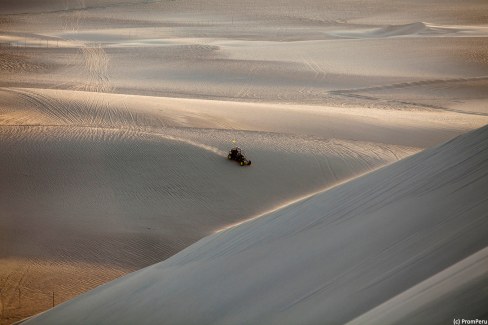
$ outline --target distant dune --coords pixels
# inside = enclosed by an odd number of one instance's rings
[[[134,4],[148,2],[143,0],[139,1],[135,0],[129,0],[125,1],[121,0],[53,0],[47,1],[25,0],[5,0],[1,2],[0,7],[1,12],[5,14],[14,14],[35,13],[56,12],[72,10],[83,10],[93,8],[100,8],[117,5],[124,5],[134,3]]]

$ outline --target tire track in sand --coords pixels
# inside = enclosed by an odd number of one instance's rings
[[[371,92],[387,90],[392,90],[405,88],[426,86],[435,85],[444,85],[476,81],[483,81],[488,80],[488,76],[477,76],[479,77],[463,78],[440,79],[422,80],[409,82],[397,83],[376,86],[334,90],[328,92],[328,94],[333,95],[352,98],[357,98],[372,101],[387,101],[397,103],[404,105],[409,105],[429,109],[440,110],[464,114],[483,116],[488,116],[488,113],[478,112],[473,112],[443,107],[442,106],[418,103],[418,102],[382,98],[369,95],[362,95],[361,92]]]
[[[104,130],[117,131],[123,131],[126,138],[132,137],[136,137],[138,135],[142,135],[157,136],[164,139],[188,144],[223,157],[227,157],[227,152],[224,151],[216,147],[209,145],[190,139],[167,134],[153,130],[133,129],[119,127],[101,126],[86,125],[74,124],[46,124],[42,125],[0,125],[0,128],[9,127],[32,128],[37,128],[41,127],[46,128],[67,128],[68,130],[72,130],[77,128],[90,129]]]
[[[114,91],[110,81],[109,72],[109,64],[110,60],[108,56],[100,43],[92,45],[83,43],[81,47],[81,51],[83,55],[85,68],[88,73],[89,80],[86,82],[74,87],[74,90],[80,90],[92,92],[109,92]]]
[[[69,39],[69,40],[79,45],[84,64],[84,68],[83,72],[87,73],[87,80],[69,88],[73,90],[103,93],[108,92],[112,92],[114,88],[111,82],[109,71],[110,58],[105,51],[101,43],[91,43]],[[80,11],[76,11],[72,14],[67,16],[63,25],[63,29],[67,32],[77,33],[80,29],[80,25],[85,17]],[[86,103],[90,106],[102,109],[110,109],[108,103],[98,98],[92,97],[87,98]]]

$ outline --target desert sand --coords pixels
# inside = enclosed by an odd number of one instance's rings
[[[241,260],[235,236],[249,232],[256,239],[283,231],[292,232],[312,218],[328,218],[326,200],[342,211],[352,209],[359,188],[371,188],[378,203],[392,199],[386,188],[397,184],[414,193],[427,176],[408,186],[397,181],[400,174],[416,180],[416,169],[407,162],[387,166],[429,148],[446,159],[437,159],[444,180],[471,175],[468,166],[459,170],[453,164],[468,147],[484,145],[486,131],[470,134],[470,143],[437,147],[450,139],[488,124],[488,25],[485,1],[412,1],[407,4],[384,1],[245,1],[186,0],[118,2],[114,0],[56,1],[21,0],[0,2],[0,324],[9,324],[57,305],[118,277],[165,260],[167,261],[135,274],[149,274],[134,284],[132,275],[55,309],[51,321],[84,322],[74,310],[93,309],[91,322],[108,321],[100,299],[109,293],[119,295],[140,285],[168,291],[167,283],[188,293],[213,267],[224,284],[237,275],[233,265],[221,269],[212,255],[228,246],[230,259]],[[357,309],[331,314],[329,319],[340,323],[400,320],[421,308],[407,302],[422,293],[422,287],[454,282],[452,273],[464,264],[486,263],[483,240],[473,235],[470,248],[461,247],[442,261],[424,264],[425,271],[413,276],[403,275],[413,264],[401,264],[400,260],[413,252],[381,255],[379,250],[389,250],[390,241],[367,241],[391,226],[386,205],[357,240],[371,257],[379,256],[398,268],[399,285],[372,286],[374,299],[359,301]],[[333,280],[346,270],[339,265],[330,275],[321,274],[325,261],[306,261],[323,248],[328,260],[358,262],[345,240],[364,223],[367,208],[358,205],[352,220],[343,225],[344,238],[312,239],[296,250],[300,256],[291,265],[283,264],[284,251],[263,250],[242,259],[242,263],[271,271],[282,266],[283,282],[302,266],[318,276],[290,290],[293,297],[329,282],[338,289],[343,282]],[[243,317],[240,297],[233,307],[213,299],[189,320],[196,323],[264,321],[284,318],[306,321],[301,311],[322,305],[311,300],[303,310],[283,312],[279,292],[271,292],[263,311]],[[461,208],[487,191],[470,185],[449,204],[438,194],[450,189],[448,184],[438,191],[432,204],[413,197],[409,204],[418,208],[419,215],[408,216],[408,230],[398,225],[390,236],[420,236],[448,219],[447,213],[430,222],[423,219],[431,205],[449,213],[456,202]],[[202,254],[193,260],[198,267],[175,283],[170,273],[152,287],[151,280],[187,254]],[[227,151],[237,143],[254,163],[248,169],[226,160]],[[128,320],[139,318],[143,310],[160,309],[152,292]],[[370,285],[371,278],[351,273],[349,289]],[[486,280],[486,273],[477,274],[465,269],[467,287]],[[247,228],[273,218],[286,220],[275,226]],[[442,304],[444,293],[431,293],[424,301]],[[277,261],[261,265],[254,258],[276,254]],[[242,296],[243,286],[229,286],[229,295]],[[378,280],[394,271],[386,267],[376,269]],[[187,294],[167,294],[160,299],[187,299]],[[419,241],[418,254],[430,254],[427,244]],[[477,161],[484,171],[482,151],[469,161]],[[344,245],[347,253],[338,256],[332,248]],[[294,236],[273,245],[294,245]],[[326,305],[335,308],[341,301],[337,295]],[[419,174],[430,175],[437,169],[429,165]],[[193,304],[212,288],[203,286]],[[250,290],[246,299],[253,300],[262,293]],[[464,284],[458,284],[448,294],[465,289]],[[175,323],[184,320],[173,307]],[[130,300],[119,299],[114,306],[121,307]],[[470,211],[472,219],[487,217]],[[201,244],[215,241],[219,249]],[[278,277],[267,285],[282,284]],[[221,310],[230,307],[228,319]],[[439,254],[447,254],[447,248],[439,248]]]
[[[152,324],[160,322],[171,324],[349,324],[442,324],[458,318],[471,319],[486,316],[487,294],[480,292],[488,283],[487,233],[488,143],[488,126],[448,142],[274,212],[207,237],[165,261],[133,273],[95,289],[30,320],[25,324],[49,324],[58,323],[81,324],[101,323],[106,324]]]

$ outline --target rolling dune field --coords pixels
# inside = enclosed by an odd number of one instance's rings
[[[171,258],[203,238],[226,237],[245,224],[258,224],[260,219],[287,213],[302,201],[318,200],[330,189],[356,182],[379,169],[488,124],[488,4],[484,1],[415,0],[411,2],[314,0],[231,1],[203,0],[124,1],[108,0],[1,1],[0,7],[0,324],[10,324],[46,310],[119,277]],[[466,260],[485,261],[482,246],[479,251],[461,252],[443,264],[409,282],[410,286],[395,287],[357,312],[330,319],[360,323],[377,319],[403,319],[401,312],[418,310],[405,302],[431,283],[435,286]],[[226,159],[228,150],[238,144],[253,163],[245,168]],[[477,281],[487,275],[466,273]],[[436,304],[444,298],[434,295]]]

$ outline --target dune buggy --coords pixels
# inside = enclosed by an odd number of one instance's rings
[[[230,160],[234,160],[237,161],[240,165],[241,166],[247,166],[251,165],[251,160],[248,160],[244,155],[239,147],[235,147],[230,150],[228,156],[226,157]]]

